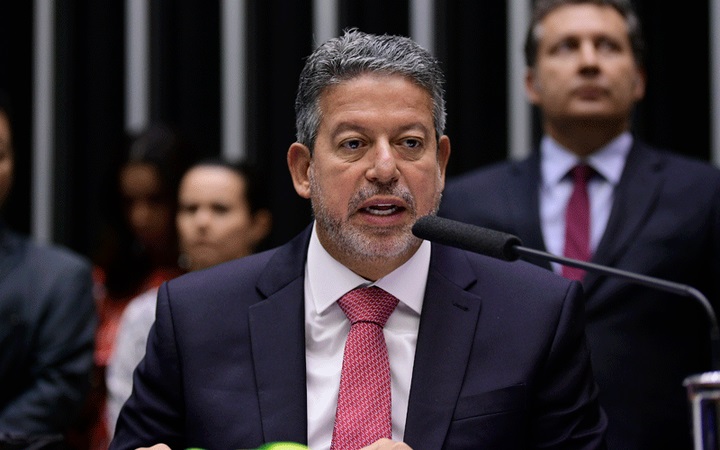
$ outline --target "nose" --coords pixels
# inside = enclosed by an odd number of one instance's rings
[[[207,227],[211,221],[211,212],[204,208],[200,208],[195,212],[194,216],[194,220],[195,226],[199,229],[203,229]]]
[[[584,67],[591,66],[597,66],[598,60],[597,49],[592,41],[587,41],[581,42],[580,51],[580,59],[581,63]]]
[[[399,174],[397,165],[396,156],[391,144],[386,141],[378,143],[375,147],[374,152],[370,152],[373,158],[372,165],[367,172],[367,178],[371,181],[385,183],[397,180]]]

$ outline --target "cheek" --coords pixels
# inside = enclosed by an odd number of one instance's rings
[[[418,209],[418,213],[425,214],[435,207],[435,203],[438,195],[442,188],[442,181],[437,164],[428,165],[421,170],[408,171],[406,177],[411,192],[414,197]]]
[[[178,218],[176,222],[176,226],[178,230],[178,237],[181,242],[187,240],[193,236],[195,228],[193,225],[193,222],[191,218],[184,216],[185,217]]]
[[[311,184],[311,197],[322,202],[323,206],[331,211],[345,213],[350,200],[359,188],[357,187],[361,180],[364,180],[364,173],[360,171],[346,170],[347,171],[332,170],[328,170],[319,174],[316,171]]]

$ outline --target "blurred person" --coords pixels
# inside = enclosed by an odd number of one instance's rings
[[[128,139],[124,144],[121,162],[113,165],[115,176],[109,178],[109,196],[102,205],[111,222],[110,232],[103,235],[95,259],[95,292],[99,318],[95,349],[95,371],[93,389],[81,423],[77,424],[72,437],[73,445],[80,450],[87,449],[95,450],[106,449],[108,444],[108,430],[104,418],[106,392],[105,371],[114,350],[114,344],[121,315],[131,299],[152,288],[185,272],[178,264],[179,254],[175,224],[177,193],[180,178],[193,159],[193,150],[176,129],[158,122]]]
[[[132,394],[122,407],[110,449],[123,450],[157,445],[161,448],[255,448],[267,442],[287,441],[306,444],[314,450],[371,448],[418,449],[602,449],[606,421],[599,404],[584,335],[581,285],[524,262],[508,263],[415,238],[411,231],[416,220],[438,210],[450,149],[450,139],[445,133],[444,77],[437,60],[408,37],[368,34],[351,29],[314,49],[301,72],[295,106],[297,139],[287,150],[288,167],[297,194],[310,201],[315,219],[302,233],[280,247],[189,273],[163,284],[158,291],[155,321],[148,336],[145,356],[135,370]]]
[[[0,221],[0,448],[63,448],[64,435],[73,420],[79,413],[90,387],[96,314],[92,293],[91,265],[89,260],[63,247],[37,244],[27,237],[10,230],[4,222]],[[14,156],[9,99],[5,92],[0,92],[0,208],[8,196],[13,181]]]
[[[182,259],[187,270],[192,271],[203,269],[253,253],[270,232],[271,220],[268,195],[256,169],[248,163],[235,163],[216,158],[211,158],[199,162],[190,167],[181,180],[178,196],[178,208],[176,221]],[[121,407],[131,393],[133,371],[144,355],[148,332],[154,320],[157,288],[153,288],[131,301],[122,316],[116,340],[116,348],[111,358],[106,375],[108,394],[107,422],[112,433]]]
[[[642,64],[643,44],[639,21],[628,0],[537,0],[525,44],[527,71],[525,87],[529,99],[541,112],[544,133],[538,149],[522,162],[503,162],[449,180],[439,214],[449,218],[518,235],[526,246],[628,271],[689,285],[702,291],[717,311],[720,292],[720,170],[708,164],[652,147],[632,134],[633,107],[645,96],[646,75]],[[554,266],[555,271],[583,282],[586,298],[587,332],[593,367],[600,390],[600,401],[608,416],[608,447],[615,450],[638,449],[692,449],[691,415],[683,379],[712,369],[708,321],[702,307],[694,300],[603,275]],[[551,264],[535,261],[550,270]],[[586,224],[575,228],[582,217]],[[572,173],[579,175],[575,184]]]

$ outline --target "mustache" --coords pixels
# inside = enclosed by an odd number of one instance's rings
[[[355,193],[350,200],[348,209],[351,214],[356,211],[363,202],[375,196],[392,196],[402,198],[410,212],[414,214],[416,210],[414,197],[406,187],[403,187],[395,183],[376,183],[369,186],[365,186]]]

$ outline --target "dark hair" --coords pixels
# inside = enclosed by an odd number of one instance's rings
[[[269,210],[269,194],[267,188],[267,184],[262,181],[257,167],[249,162],[245,161],[232,161],[219,157],[210,157],[198,161],[190,166],[186,171],[189,171],[195,168],[208,166],[226,168],[236,173],[244,180],[246,189],[245,190],[246,197],[251,213],[255,213],[264,209]]]
[[[154,268],[147,252],[139,242],[127,222],[124,203],[119,187],[120,174],[125,167],[132,164],[147,164],[152,166],[160,176],[162,200],[175,212],[177,205],[177,192],[182,175],[191,163],[194,155],[193,149],[177,130],[163,122],[151,125],[141,132],[125,136],[121,148],[121,153],[113,164],[113,176],[108,177],[108,193],[102,205],[110,231],[107,235],[99,237],[110,242],[101,242],[96,256],[97,262],[105,271],[105,287],[109,294],[109,298],[122,297],[134,294]],[[172,242],[177,242],[175,224],[167,231],[173,234]],[[174,254],[169,254],[167,259],[177,259],[178,250],[173,248]]]
[[[549,14],[557,8],[568,5],[591,4],[599,6],[607,6],[616,10],[624,19],[626,23],[628,31],[628,36],[636,63],[640,66],[644,66],[644,56],[645,46],[641,28],[641,23],[630,1],[628,0],[536,0],[533,9],[530,25],[527,31],[524,49],[526,63],[527,67],[532,67],[536,64],[540,35],[540,22]]]
[[[429,52],[407,37],[399,36],[366,34],[355,29],[347,29],[342,36],[331,39],[321,45],[309,56],[301,73],[295,104],[296,118],[296,140],[313,150],[322,112],[319,105],[320,96],[327,87],[367,73],[399,74],[406,77],[427,91],[431,96],[433,104],[433,116],[437,140],[444,132],[446,115],[443,85],[444,77],[438,61]]]

